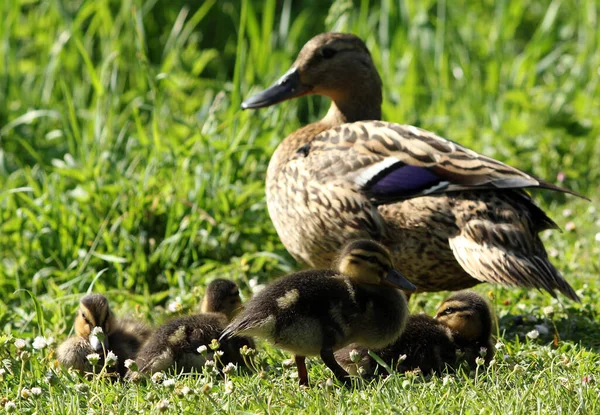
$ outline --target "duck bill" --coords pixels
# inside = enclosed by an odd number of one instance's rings
[[[108,341],[106,337],[101,341],[100,340],[97,336],[92,334],[89,338],[89,342],[92,349],[96,352],[108,351]]]
[[[393,269],[388,272],[387,276],[383,280],[383,284],[406,291],[412,292],[416,290],[415,286],[399,272]]]
[[[242,109],[253,109],[267,107],[289,99],[301,96],[309,93],[310,88],[302,83],[297,68],[293,67],[287,72],[273,85],[267,89],[245,100],[241,105]]]

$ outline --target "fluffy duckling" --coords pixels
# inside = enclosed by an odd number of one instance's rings
[[[81,299],[74,326],[75,335],[61,343],[57,349],[57,358],[61,365],[88,373],[94,371],[86,356],[92,353],[98,353],[101,357],[110,350],[118,357],[116,368],[110,368],[109,372],[115,371],[121,375],[125,373],[126,369],[124,365],[125,360],[134,358],[140,347],[150,335],[150,329],[141,323],[133,320],[123,319],[117,319],[110,309],[107,298],[99,293],[85,296]],[[104,338],[101,342],[92,332],[95,327],[101,328],[104,334]]]
[[[456,360],[456,346],[453,341],[450,329],[442,323],[426,315],[410,315],[405,330],[399,338],[391,344],[380,349],[370,349],[390,367],[397,371],[402,372],[419,368],[424,373],[441,373],[447,365],[453,365]],[[377,374],[387,374],[386,368],[380,367],[377,363],[368,353],[369,348],[353,343],[337,351],[334,356],[343,368],[353,375],[371,376]]]
[[[374,348],[381,347],[394,341],[403,331],[408,315],[406,300],[403,293],[395,289],[414,290],[414,286],[394,269],[389,251],[378,243],[367,240],[356,240],[345,246],[337,262],[337,270],[311,270],[294,273],[279,279],[270,284],[250,300],[243,311],[227,328],[221,338],[225,339],[232,335],[247,335],[265,338],[276,346],[294,353],[298,372],[300,385],[308,385],[308,376],[305,363],[305,356],[318,355],[333,372],[337,379],[345,383],[349,380],[348,374],[335,360],[333,351],[352,342],[358,342]]]
[[[477,357],[484,355],[486,364],[494,357],[494,348],[492,342],[492,330],[493,326],[491,310],[486,300],[477,293],[470,291],[463,291],[455,294],[445,300],[438,309],[435,316],[436,320],[445,325],[451,330],[453,340],[456,345],[464,354],[464,358],[473,369],[476,365],[475,361]]]
[[[190,371],[192,369],[201,370],[206,360],[198,351],[199,346],[210,344],[213,339],[218,339],[224,329],[241,307],[241,301],[238,287],[233,281],[218,279],[211,282],[207,287],[205,296],[201,304],[201,313],[178,318],[168,322],[159,327],[154,334],[139,352],[136,361],[141,373],[152,373],[166,370],[175,365],[180,370]],[[224,362],[244,363],[238,350],[243,346],[254,347],[251,339],[235,337],[221,343],[220,349],[225,353],[221,359]]]
[[[462,350],[464,357],[472,368],[476,365],[475,360],[480,354],[481,347],[486,347],[486,364],[493,357],[493,350],[491,343],[491,315],[488,305],[482,297],[473,292],[459,292],[444,301],[438,309],[435,319],[423,314],[410,316],[405,330],[395,342],[383,348],[371,350],[393,369],[400,372],[417,369],[426,374],[433,373],[440,374],[448,367],[455,367],[458,362],[457,351]],[[352,344],[335,352],[336,360],[350,373],[355,375],[360,371],[363,375],[370,376],[377,372],[387,374],[386,370],[378,366],[374,359],[368,354],[368,348],[357,344]]]

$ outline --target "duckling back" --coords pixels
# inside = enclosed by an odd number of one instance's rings
[[[117,322],[117,327],[113,329],[108,338],[108,342],[110,346],[110,350],[118,357],[117,365],[115,370],[123,377],[126,373],[125,361],[129,359],[135,359],[140,349],[150,336],[152,331],[148,326],[136,320],[130,319],[119,319]]]
[[[370,348],[354,343],[337,351],[335,357],[342,367],[354,376],[360,371],[362,375],[387,374],[385,368],[378,366],[376,362],[368,353],[370,349],[389,366],[396,371],[403,372],[419,368],[424,373],[442,373],[447,365],[453,365],[456,361],[456,347],[452,339],[451,331],[443,324],[426,315],[411,315],[408,320],[406,327],[401,336],[394,342],[380,349]],[[353,356],[355,361],[351,361]]]
[[[268,285],[248,302],[244,310],[228,327],[224,333],[224,337],[233,334],[249,335],[265,338],[281,348],[303,356],[318,355],[323,348],[339,348],[350,342],[360,340],[370,344],[387,344],[397,338],[402,331],[407,313],[405,297],[398,291],[387,287],[365,287],[356,285],[339,273],[329,270],[309,270],[295,273],[281,278]]]

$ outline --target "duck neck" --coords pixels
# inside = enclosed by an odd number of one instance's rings
[[[381,106],[382,102],[381,81],[370,84],[362,82],[356,90],[349,91],[345,96],[332,98],[331,106],[322,121],[332,127],[347,123],[368,120],[381,120]]]

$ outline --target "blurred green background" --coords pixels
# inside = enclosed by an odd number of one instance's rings
[[[366,41],[384,81],[384,119],[420,126],[555,183],[562,184],[593,198],[593,204],[553,192],[536,192],[536,199],[564,227],[563,209],[569,208],[576,227],[572,232],[544,235],[548,247],[558,252],[554,260],[576,287],[581,283],[569,273],[598,274],[598,245],[578,243],[591,240],[600,227],[595,209],[600,171],[600,61],[597,0],[513,1],[322,1],[262,0],[220,1],[9,0],[0,3],[0,286],[0,322],[8,320],[9,311],[29,297],[13,292],[24,287],[46,302],[56,301],[70,313],[79,293],[92,288],[151,307],[179,294],[192,303],[197,293],[191,289],[216,276],[232,277],[247,287],[298,267],[280,244],[266,212],[263,187],[267,163],[276,145],[294,129],[323,115],[329,102],[313,96],[254,112],[239,111],[242,98],[269,85],[288,69],[303,44],[317,33],[329,30],[353,32]],[[47,318],[57,323],[61,317],[51,314]]]

